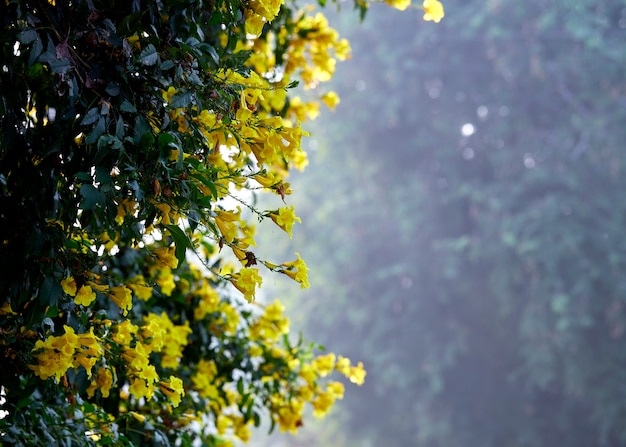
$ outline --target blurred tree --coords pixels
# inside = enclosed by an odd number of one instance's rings
[[[348,445],[433,446],[613,446],[626,444],[626,308],[626,244],[624,237],[626,206],[623,201],[626,127],[626,1],[543,1],[447,1],[447,19],[437,27],[415,27],[416,15],[379,11],[349,33],[356,57],[342,68],[333,85],[343,99],[334,116],[319,119],[312,131],[319,149],[308,175],[293,183],[309,192],[297,202],[306,227],[301,237],[309,242],[306,258],[315,264],[312,287],[291,314],[330,348],[364,360],[370,375],[363,392],[344,401]]]

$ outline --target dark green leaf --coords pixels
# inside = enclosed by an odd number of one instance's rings
[[[124,100],[120,106],[120,109],[122,112],[135,113],[137,112],[136,108],[127,100]]]
[[[176,225],[165,225],[174,241],[175,245],[175,255],[178,260],[179,266],[183,264],[185,261],[186,252],[187,248],[191,248],[192,244],[188,236],[181,228]]]
[[[81,209],[88,210],[92,208],[98,204],[104,202],[104,194],[92,185],[90,184],[83,184],[80,188],[80,193],[83,198],[81,202]]]
[[[105,131],[106,126],[104,117],[100,116],[98,120],[96,125],[87,136],[85,140],[85,144],[92,144],[96,142],[99,138]]]
[[[67,73],[71,68],[71,64],[69,60],[65,58],[54,58],[48,62],[50,68],[54,73],[61,74]]]
[[[17,38],[18,41],[23,44],[28,44],[34,41],[38,38],[38,34],[35,30],[31,29],[29,29],[18,33]]]
[[[63,292],[61,287],[59,283],[54,276],[49,276],[44,279],[39,291],[39,295],[38,295],[40,303],[46,306],[51,306],[56,305],[60,296]]]
[[[124,121],[121,116],[118,116],[116,123],[116,125],[115,136],[120,140],[124,139],[125,131]]]
[[[159,58],[158,53],[156,49],[153,44],[148,44],[148,46],[141,52],[140,56],[140,60],[142,64],[148,66],[152,66],[156,64]]]
[[[80,125],[84,125],[84,126],[92,124],[96,122],[100,116],[99,111],[97,107],[92,107],[94,108],[89,109],[81,121]]]
[[[191,93],[187,92],[181,92],[174,95],[172,99],[171,107],[176,108],[187,108],[191,104],[192,98]]]
[[[115,82],[110,82],[107,86],[105,91],[111,96],[115,96],[119,95],[120,91],[120,89],[119,85]]]

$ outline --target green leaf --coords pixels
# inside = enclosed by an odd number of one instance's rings
[[[98,140],[97,145],[98,149],[100,150],[106,147],[110,147],[112,149],[120,149],[123,145],[122,141],[115,136],[106,134],[101,136]]]
[[[244,416],[246,421],[250,420],[252,417],[254,408],[253,403],[253,401],[251,401],[249,405],[248,405]]]
[[[69,60],[65,58],[53,58],[48,63],[52,72],[59,74],[63,74],[68,72],[71,68],[71,64]]]
[[[218,54],[214,47],[210,45],[206,44],[201,47],[207,52],[208,52],[211,57],[215,63],[215,64],[219,64],[220,59]]]
[[[80,188],[80,193],[83,198],[81,202],[80,209],[87,210],[91,209],[98,204],[104,202],[104,194],[92,185],[90,184],[83,184]]]
[[[162,62],[160,66],[159,65],[160,70],[165,71],[170,70],[170,69],[175,67],[177,65],[171,60],[167,60],[163,62]]]
[[[95,108],[90,108],[81,121],[80,125],[88,125],[92,124],[96,122],[100,116],[99,111],[97,107],[93,107]]]
[[[244,386],[243,381],[240,377],[239,380],[237,382],[237,390],[240,395],[243,395],[244,393]]]
[[[158,147],[160,151],[167,147],[174,141],[174,137],[172,134],[165,132],[166,133],[161,133],[158,135],[157,142]]]
[[[79,172],[74,175],[74,178],[84,182],[90,182],[92,181],[92,177],[90,173],[84,172]]]
[[[30,66],[34,65],[40,56],[43,50],[43,45],[41,40],[38,35],[32,46],[31,50],[29,54],[28,65]]]
[[[30,79],[36,79],[41,77],[44,73],[43,68],[43,64],[39,63],[36,63],[32,65],[28,68],[27,75]]]
[[[174,241],[175,245],[175,255],[178,260],[179,266],[184,263],[187,248],[191,248],[192,244],[189,238],[185,232],[181,228],[176,225],[165,225]]]
[[[18,41],[23,44],[28,44],[35,41],[38,37],[38,36],[37,32],[33,29],[29,29],[18,33],[17,38]]]
[[[187,92],[181,92],[174,95],[170,106],[174,108],[187,108],[191,104],[192,98],[191,93]]]
[[[155,65],[158,61],[159,57],[156,49],[153,44],[148,44],[148,46],[141,52],[140,56],[140,60],[142,64],[147,66],[151,66]]]
[[[104,117],[100,116],[96,125],[87,136],[85,140],[85,144],[92,144],[96,142],[99,138],[105,131],[106,126]]]
[[[147,121],[141,116],[137,116],[135,120],[134,129],[134,136],[133,140],[135,144],[139,144],[146,143],[146,137],[143,136],[150,133],[151,136],[151,128]],[[155,137],[152,137],[153,142]]]
[[[40,288],[38,296],[41,303],[46,306],[51,306],[56,305],[57,302],[62,293],[62,288],[54,276],[49,276],[44,279]]]
[[[137,112],[137,110],[128,100],[124,100],[120,106],[120,109],[122,112],[135,113]]]
[[[118,118],[116,122],[116,125],[115,136],[120,140],[124,139],[125,131],[124,121],[121,116],[118,116]]]
[[[108,95],[113,96],[118,96],[120,92],[120,88],[118,84],[114,82],[110,82],[107,86],[105,90]]]

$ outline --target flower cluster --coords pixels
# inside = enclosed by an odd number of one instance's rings
[[[28,150],[10,148],[17,161],[13,167],[0,168],[2,183],[12,187],[26,178],[21,169],[42,170],[41,209],[15,222],[26,226],[23,269],[0,308],[0,348],[13,361],[2,378],[8,402],[17,402],[21,393],[33,401],[33,413],[48,405],[44,425],[74,424],[80,442],[88,439],[142,446],[149,439],[192,439],[210,445],[226,445],[233,440],[248,441],[251,426],[267,414],[282,431],[297,432],[307,405],[321,418],[344,393],[343,382],[327,380],[333,371],[360,386],[365,378],[363,365],[333,354],[317,355],[309,345],[289,338],[289,322],[279,301],[264,306],[254,300],[264,274],[279,273],[309,288],[308,268],[302,257],[285,262],[256,258],[255,225],[275,225],[291,237],[301,220],[287,198],[293,193],[287,179],[291,169],[303,169],[308,161],[302,146],[304,120],[316,118],[321,102],[333,110],[340,102],[336,93],[316,90],[333,75],[337,61],[350,58],[350,47],[320,12],[294,11],[283,0],[255,0],[241,3],[219,0],[195,9],[180,0],[146,1],[149,12],[139,20],[133,5],[112,1],[96,10],[92,2],[76,0],[69,15],[65,5],[16,0],[2,31],[14,39],[6,70],[20,70],[16,114],[22,114],[1,141],[23,141]],[[252,196],[259,190],[272,191],[282,203],[273,209],[257,209]],[[438,1],[424,1],[425,19],[437,21],[444,15]],[[300,80],[305,88],[301,98],[288,93]],[[4,197],[25,204],[16,189]],[[18,416],[13,405],[2,425]],[[0,428],[8,443],[14,431]]]

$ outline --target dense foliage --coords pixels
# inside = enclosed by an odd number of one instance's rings
[[[531,1],[519,2],[449,1],[443,24],[416,28],[411,17],[388,11],[369,17],[362,26],[346,32],[356,56],[333,81],[343,100],[331,120],[323,117],[311,131],[319,146],[319,157],[297,184],[309,192],[296,203],[301,215],[313,224],[301,236],[312,248],[303,252],[315,266],[310,295],[292,314],[331,348],[365,360],[369,379],[361,393],[347,397],[347,445],[434,446],[456,447],[477,446],[613,446],[626,444],[625,244],[626,208],[623,196],[625,187],[626,3],[622,1]],[[350,312],[339,313],[334,310],[354,302]],[[335,176],[327,174],[331,166],[340,166]]]
[[[307,165],[301,122],[318,113],[321,101],[332,107],[339,101],[332,91],[306,102],[287,91],[299,82],[310,91],[333,75],[336,61],[348,58],[350,48],[321,14],[276,0],[132,0],[7,0],[0,4],[0,238],[0,383],[3,403],[0,436],[11,445],[80,445],[97,442],[101,445],[229,445],[232,439],[247,440],[264,415],[282,430],[296,432],[308,402],[316,416],[323,416],[344,391],[343,382],[320,380],[335,370],[356,384],[364,383],[364,368],[341,356],[316,354],[314,345],[289,336],[289,325],[279,301],[264,306],[254,303],[255,292],[262,281],[260,269],[282,274],[308,287],[307,266],[298,254],[294,261],[272,263],[255,257],[254,221],[276,225],[291,236],[294,223],[301,221],[287,202],[291,190],[286,180],[289,169]],[[255,207],[254,192],[271,189],[281,200],[275,209],[261,210]],[[440,20],[444,12],[437,1],[427,0],[423,6],[427,20]],[[369,5],[362,1],[355,4],[363,15]],[[389,4],[405,10],[409,3]]]

